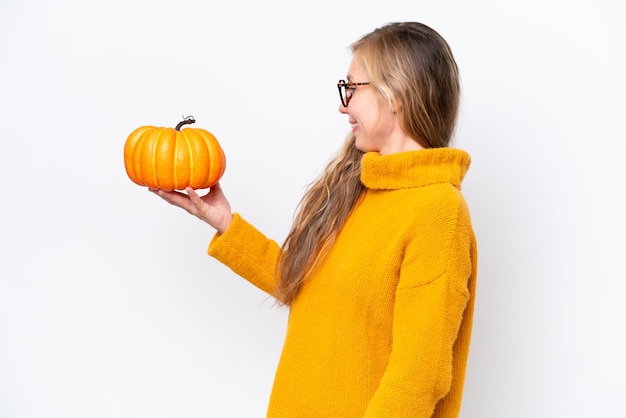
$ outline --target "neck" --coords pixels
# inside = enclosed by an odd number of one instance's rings
[[[405,135],[404,135],[395,141],[391,141],[379,151],[379,155],[387,155],[401,152],[412,151],[416,151],[426,149],[421,145],[414,139]]]

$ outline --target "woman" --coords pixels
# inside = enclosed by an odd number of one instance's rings
[[[455,127],[460,93],[457,65],[445,40],[432,29],[415,21],[387,24],[352,44],[353,57],[346,80],[339,82],[341,113],[346,114],[353,129],[341,151],[304,195],[292,228],[282,246],[264,236],[232,209],[218,184],[202,197],[189,188],[185,193],[152,190],[167,201],[184,209],[218,230],[209,245],[209,254],[290,308],[287,333],[268,408],[267,417],[395,417],[457,417],[459,413],[471,332],[477,259],[476,245],[468,209],[459,189],[471,160],[466,152],[448,147]]]

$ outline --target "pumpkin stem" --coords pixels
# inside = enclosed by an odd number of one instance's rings
[[[195,120],[193,116],[191,116],[185,117],[183,114],[183,120],[176,125],[175,130],[179,132],[183,125],[191,124],[195,123]]]

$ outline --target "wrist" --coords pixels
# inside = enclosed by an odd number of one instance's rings
[[[233,218],[233,216],[230,212],[226,217],[225,215],[222,221],[221,221],[219,226],[216,227],[218,233],[222,234],[225,233],[228,228],[232,222]]]

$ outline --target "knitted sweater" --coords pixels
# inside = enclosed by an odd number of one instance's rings
[[[469,155],[459,149],[440,148],[385,155],[370,153],[363,155],[361,179],[366,188],[364,196],[351,213],[327,257],[301,288],[290,309],[285,343],[276,373],[267,416],[285,418],[364,418],[383,417],[402,418],[457,417],[460,409],[471,332],[477,259],[476,244],[468,209],[460,191],[460,184],[470,164]],[[235,214],[231,226],[222,234],[216,234],[209,246],[208,253],[270,295],[274,288],[274,272],[280,246],[251,226],[239,214]]]

